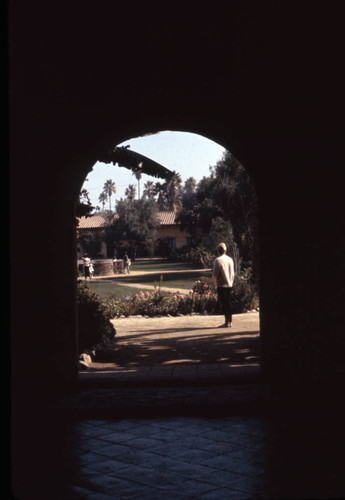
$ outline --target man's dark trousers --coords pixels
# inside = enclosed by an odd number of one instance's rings
[[[232,321],[232,302],[231,300],[232,288],[228,287],[217,287],[218,296],[221,304],[222,305],[222,309],[225,316],[225,323],[231,323]]]

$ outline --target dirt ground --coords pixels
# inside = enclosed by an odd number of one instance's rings
[[[124,374],[125,370],[146,373],[153,367],[170,368],[180,366],[186,369],[196,366],[200,367],[214,365],[224,368],[234,366],[259,366],[260,360],[259,312],[249,312],[244,314],[233,315],[233,328],[220,328],[224,321],[223,316],[206,316],[200,315],[173,317],[159,317],[155,318],[137,317],[114,319],[113,323],[116,330],[115,348],[102,353],[99,360],[95,359],[91,367],[92,371],[111,371]]]

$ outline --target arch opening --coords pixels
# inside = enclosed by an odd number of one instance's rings
[[[227,149],[199,134],[167,131],[146,134],[120,142],[117,147],[130,149],[154,160],[180,176],[179,195],[172,207],[161,197],[158,211],[161,217],[160,236],[149,249],[142,245],[138,254],[124,240],[111,242],[105,228],[117,214],[118,207],[134,201],[140,203],[144,199],[152,199],[158,206],[159,192],[151,195],[148,189],[163,183],[144,173],[139,174],[130,168],[123,169],[97,162],[83,184],[83,190],[90,186],[90,175],[97,173],[92,180],[92,190],[101,189],[104,181],[113,180],[116,188],[108,207],[96,206],[89,217],[83,218],[84,227],[79,227],[78,243],[79,257],[87,250],[90,254],[98,248],[98,254],[92,254],[97,270],[92,279],[87,281],[88,285],[105,300],[124,303],[123,310],[113,308],[112,312],[114,325],[126,323],[124,316],[130,316],[133,325],[133,316],[152,316],[153,296],[157,291],[168,294],[167,299],[182,301],[184,295],[190,300],[190,293],[181,293],[182,280],[170,281],[172,265],[180,264],[179,274],[188,274],[190,281],[188,289],[196,293],[200,280],[212,297],[213,305],[198,310],[198,315],[203,313],[204,325],[212,329],[212,315],[222,315],[217,295],[213,287],[212,274],[215,246],[221,241],[226,240],[236,268],[236,285],[235,314],[243,314],[242,321],[247,334],[238,335],[238,331],[226,336],[218,330],[213,334],[187,334],[177,326],[178,336],[172,342],[157,336],[153,331],[150,340],[144,330],[141,339],[147,338],[138,350],[138,335],[124,335],[121,341],[118,333],[114,343],[122,346],[122,351],[135,344],[136,358],[116,360],[116,355],[111,359],[108,349],[105,356],[111,362],[105,363],[101,353],[92,363],[93,367],[104,373],[121,373],[126,366],[131,377],[147,363],[154,363],[167,373],[172,373],[172,365],[201,365],[207,362],[203,353],[213,345],[212,355],[207,358],[219,365],[234,364],[245,373],[244,367],[255,368],[251,373],[258,373],[260,365],[259,286],[258,221],[256,191],[251,178],[247,171]],[[125,252],[131,253],[132,264],[130,274],[124,276],[123,267],[114,268],[114,259],[121,262]],[[208,165],[192,162],[190,150],[194,148],[200,161],[203,152],[208,150],[210,161]],[[192,267],[204,268],[197,274],[190,274],[186,263],[192,254],[198,261],[199,267],[192,261]],[[96,230],[103,235],[103,247],[95,245],[95,237],[88,242],[84,235],[96,234]],[[162,220],[173,212],[173,220],[166,224]],[[177,245],[175,231],[179,231],[183,236]],[[123,297],[113,294],[116,287],[122,290]],[[188,181],[193,178],[193,171],[199,175],[194,184]],[[256,324],[248,311],[254,311],[257,318]],[[90,205],[94,206],[96,198],[93,191]],[[175,323],[182,316],[181,312],[176,312]],[[106,173],[101,180],[99,174],[103,168]],[[141,309],[133,305],[136,300],[141,303]],[[165,329],[171,338],[171,325]],[[188,159],[187,169],[181,158]],[[79,280],[85,282],[85,277],[80,273]],[[82,273],[82,263],[80,259],[78,268]],[[229,374],[231,370],[224,370],[219,372]],[[133,306],[130,314],[128,304]],[[169,274],[163,271],[170,267]],[[130,193],[129,186],[135,187]],[[209,297],[203,296],[205,303]],[[113,179],[108,176],[113,172]],[[234,351],[230,357],[229,350]],[[197,312],[189,310],[189,314]],[[199,347],[195,347],[198,339]]]

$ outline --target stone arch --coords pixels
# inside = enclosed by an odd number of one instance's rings
[[[21,3],[12,9],[11,124],[11,266],[13,317],[12,369],[14,393],[25,400],[23,406],[69,384],[76,372],[74,241],[75,203],[84,178],[102,150],[127,138],[164,129],[189,130],[214,140],[230,150],[249,171],[257,190],[260,222],[261,314],[264,371],[270,380],[327,373],[335,376],[343,372],[342,347],[344,272],[344,221],[341,203],[343,196],[339,175],[342,168],[342,146],[332,111],[339,108],[335,98],[329,106],[324,86],[310,69],[320,69],[320,54],[328,58],[327,51],[321,50],[319,32],[311,33],[307,46],[301,52],[300,37],[311,12],[276,11],[277,22],[267,24],[267,7],[245,6],[227,18],[224,26],[200,25],[195,36],[188,21],[184,23],[178,36],[155,16],[154,36],[147,37],[147,24],[115,11],[119,22],[114,30],[114,16],[99,12],[99,23],[94,23],[95,12],[83,8],[83,23],[79,8],[71,9],[67,18],[63,9],[55,11],[53,19],[41,4],[41,18],[32,8]],[[287,14],[290,21],[299,20],[293,46]],[[131,47],[122,44],[127,39],[128,18],[131,22]],[[23,388],[24,374],[30,390]],[[329,96],[335,96],[334,87],[329,87]],[[120,46],[122,58],[116,61]]]
[[[65,10],[60,2],[53,10],[51,2],[22,2],[12,2],[10,12],[9,139],[10,179],[11,376],[12,432],[17,462],[41,408],[68,390],[77,376],[74,242],[75,204],[84,176],[110,142],[120,143],[127,137],[168,128],[187,130],[206,136],[230,150],[249,171],[257,189],[260,226],[260,303],[263,374],[279,398],[289,411],[298,413],[302,404],[315,403],[313,416],[337,406],[344,383],[345,220],[343,184],[340,177],[343,170],[343,87],[340,83],[341,29],[334,10],[308,3],[246,2],[228,5],[226,15],[219,9],[195,9],[192,18],[179,8],[162,17],[160,9],[150,13],[145,3],[139,11],[129,3],[111,2],[96,7],[70,2]],[[20,470],[15,470],[19,484],[27,472],[25,459]]]

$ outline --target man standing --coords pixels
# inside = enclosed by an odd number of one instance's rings
[[[130,273],[129,266],[130,268],[130,260],[128,256],[127,252],[125,252],[124,259],[123,258],[124,264],[124,273],[126,273],[126,269],[128,274]]]
[[[234,263],[232,258],[226,255],[227,248],[225,243],[220,243],[217,247],[217,253],[218,257],[215,259],[213,269],[213,278],[215,282],[215,287],[218,293],[219,300],[222,306],[225,317],[225,323],[222,327],[232,327],[232,314],[231,293],[234,280]]]
[[[88,277],[90,280],[90,268],[91,260],[88,256],[87,253],[85,253],[82,258],[84,266],[84,273],[85,281]]]

